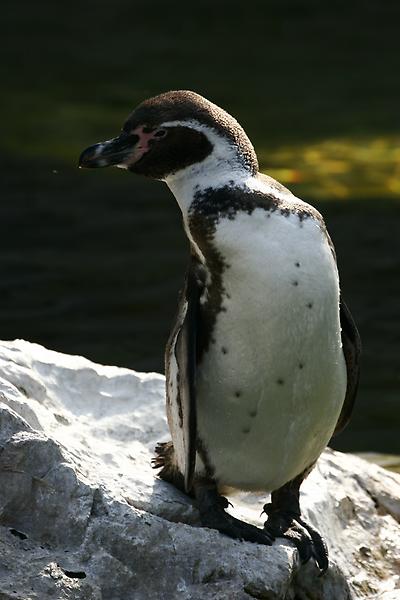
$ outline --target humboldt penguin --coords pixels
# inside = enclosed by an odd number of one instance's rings
[[[158,445],[154,465],[161,468],[160,476],[196,498],[202,524],[234,538],[269,545],[278,537],[293,540],[303,563],[313,557],[322,572],[328,568],[327,546],[318,532],[300,516],[299,487],[334,434],[340,433],[350,419],[358,384],[360,344],[357,328],[340,293],[335,251],[320,213],[269,176],[261,175],[255,150],[242,127],[230,114],[193,91],[171,91],[143,101],[128,117],[118,137],[89,147],[80,155],[80,167],[103,167],[112,165],[165,182],[175,197],[182,212],[184,230],[190,244],[190,258],[176,319],[166,349],[166,387],[168,420],[172,441]],[[263,507],[268,518],[263,529],[241,521],[227,513],[228,501],[222,494],[225,488],[271,492],[270,501]]]

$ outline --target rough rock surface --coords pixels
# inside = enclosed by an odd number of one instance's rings
[[[168,438],[164,407],[164,377],[156,373],[142,374],[125,369],[97,365],[83,358],[55,353],[35,344],[17,341],[0,343],[0,600],[56,599],[103,600],[205,599],[332,600],[362,599],[391,600],[400,599],[400,477],[353,456],[327,450],[303,487],[302,504],[306,517],[325,535],[330,547],[331,566],[325,577],[319,577],[314,564],[299,565],[295,548],[279,540],[271,548],[233,541],[210,529],[198,528],[198,514],[190,499],[159,479],[149,465],[154,444]],[[254,494],[232,496],[236,515],[261,525],[260,511],[267,498]]]

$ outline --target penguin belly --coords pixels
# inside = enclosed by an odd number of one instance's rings
[[[222,276],[221,302],[207,348],[198,367],[196,383],[198,436],[202,450],[196,469],[200,474],[206,463],[219,485],[247,490],[275,490],[298,475],[315,462],[331,438],[345,398],[347,375],[342,347],[339,311],[339,285],[337,269],[326,235],[317,221],[311,218],[302,219],[296,214],[282,215],[279,211],[269,212],[257,207],[251,214],[238,212],[234,219],[222,218],[215,227],[213,244],[223,258],[225,265]]]

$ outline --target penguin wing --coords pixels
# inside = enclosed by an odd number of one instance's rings
[[[343,299],[341,297],[340,302],[340,312],[341,336],[347,374],[347,385],[345,398],[339,418],[332,436],[333,437],[342,431],[347,425],[350,420],[353,409],[358,388],[360,371],[361,343],[361,339],[357,327],[350,311]],[[327,230],[325,230],[326,237],[336,263],[337,261],[336,252],[332,241]]]
[[[346,426],[350,419],[354,405],[358,387],[360,368],[361,344],[360,336],[350,311],[344,301],[341,299],[340,308],[341,336],[342,337],[343,351],[345,359],[347,372],[347,388],[344,403],[333,435],[340,433]]]
[[[177,316],[166,349],[167,408],[167,415],[174,448],[175,460],[180,471],[184,478],[184,491],[189,492],[192,486],[195,467],[196,453],[196,408],[195,385],[197,355],[196,350],[199,313],[199,303],[202,287],[198,274],[198,267],[196,260],[192,257],[187,272],[184,286],[179,303]]]

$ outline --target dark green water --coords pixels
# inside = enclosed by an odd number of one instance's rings
[[[79,353],[97,361],[144,370],[163,370],[163,352],[186,262],[186,249],[178,208],[164,184],[145,181],[120,171],[79,172],[74,165],[81,150],[89,144],[115,135],[127,114],[141,99],[168,89],[189,87],[228,108],[244,124],[267,168],[277,149],[344,137],[349,141],[376,138],[399,140],[400,55],[398,29],[400,6],[395,0],[323,3],[312,0],[277,0],[252,4],[163,2],[137,3],[126,0],[55,3],[4,0],[0,30],[2,53],[1,137],[0,339],[21,337],[64,352]],[[400,387],[399,248],[400,214],[397,193],[400,171],[391,158],[390,184],[372,197],[365,185],[366,167],[370,182],[387,158],[378,145],[363,171],[350,167],[347,200],[333,196],[317,202],[323,171],[308,169],[308,185],[289,186],[322,210],[337,249],[344,295],[358,323],[364,343],[362,382],[352,425],[334,444],[341,449],[400,453]],[[296,169],[290,161],[275,166]]]

